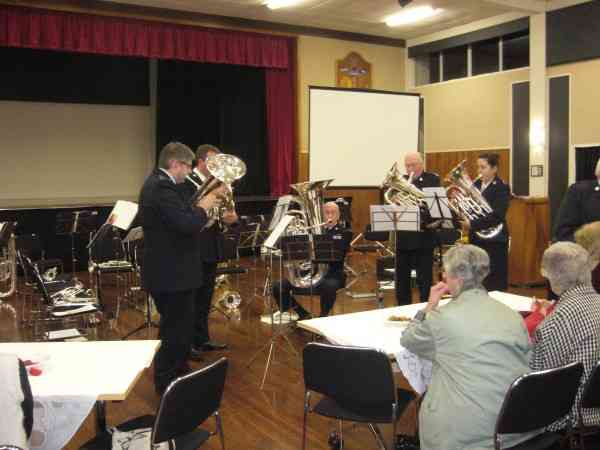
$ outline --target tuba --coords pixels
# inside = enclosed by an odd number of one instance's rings
[[[308,235],[311,248],[314,234],[322,234],[324,223],[323,216],[324,192],[333,179],[293,184],[291,186],[297,193],[295,200],[300,206],[300,210],[289,210],[286,215],[293,215],[294,219],[287,228],[286,235]],[[299,288],[308,288],[316,286],[325,275],[328,269],[328,264],[318,264],[316,270],[313,270],[313,263],[309,260],[302,261],[289,261],[285,263],[286,268],[288,272],[288,279],[293,286]]]
[[[236,290],[232,288],[229,280],[229,276],[223,273],[216,278],[214,299],[216,299],[215,303],[219,306],[223,308],[228,312],[231,313],[238,310],[242,300],[240,293]]]
[[[0,300],[9,297],[14,294],[17,286],[17,258],[15,242],[15,238],[13,234],[14,227],[16,226],[16,222],[5,222],[0,224],[0,252]]]
[[[465,165],[466,161],[465,159],[449,172],[444,180],[450,185],[446,188],[449,207],[457,214],[461,217],[465,217],[470,220],[474,220],[486,217],[494,212],[479,190],[474,187],[473,183],[466,170]],[[491,239],[498,235],[503,229],[503,223],[475,232],[475,235],[482,239]]]
[[[206,161],[207,168],[211,175],[207,179],[202,185],[198,185],[192,179],[188,177],[189,180],[196,185],[197,191],[190,201],[193,205],[200,199],[223,184],[226,188],[225,192],[222,196],[222,202],[220,206],[213,208],[207,212],[209,219],[220,220],[224,212],[234,210],[235,208],[232,185],[234,181],[241,179],[247,173],[246,165],[240,158],[229,154],[221,153],[208,157]]]
[[[425,193],[412,184],[412,172],[407,181],[400,175],[396,162],[388,172],[381,186],[381,189],[385,189],[384,198],[387,204],[394,204],[400,206],[421,206],[424,202]]]

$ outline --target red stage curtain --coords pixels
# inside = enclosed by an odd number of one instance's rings
[[[280,195],[287,194],[290,190],[289,186],[293,182],[295,167],[296,102],[295,93],[295,76],[296,40],[289,37],[289,53],[290,67],[284,70],[278,69],[266,69],[266,92],[269,159],[270,190],[272,195]]]
[[[184,60],[208,63],[231,64],[266,68],[266,90],[270,189],[273,196],[287,193],[294,174],[296,105],[295,92],[295,80],[296,38],[236,31],[204,28],[132,19],[55,11],[13,6],[0,6],[0,46],[17,47],[109,55]]]

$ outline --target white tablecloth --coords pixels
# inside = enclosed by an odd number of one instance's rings
[[[156,340],[148,341],[134,341],[55,342],[31,343],[0,343],[0,353],[9,353],[17,355],[20,359],[38,362],[42,372],[40,376],[29,376],[34,400],[34,429],[31,440],[31,449],[56,450],[64,447],[77,431],[90,412],[96,401],[124,400],[145,368],[150,366],[155,352],[160,342]]]
[[[368,347],[379,349],[396,359],[398,366],[413,389],[419,393],[424,392],[431,379],[432,363],[418,357],[400,345],[400,337],[408,324],[404,322],[390,322],[386,320],[390,315],[413,317],[417,312],[425,307],[425,303],[408,305],[319,318],[298,322],[299,327],[321,335],[327,338],[330,342],[341,345]],[[530,311],[532,298],[496,291],[492,291],[489,296],[518,311]],[[445,304],[450,300],[443,300],[440,304]]]

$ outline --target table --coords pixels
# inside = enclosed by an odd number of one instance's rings
[[[105,428],[105,402],[125,400],[142,374],[143,370],[151,365],[154,355],[160,344],[158,340],[134,341],[53,342],[27,343],[0,343],[0,353],[12,353],[24,360],[39,361],[43,373],[37,377],[29,377],[35,404],[34,413],[34,432],[32,436],[32,448],[53,450],[64,447],[78,429],[96,403],[98,410],[99,427]]]
[[[392,315],[414,317],[417,312],[425,307],[426,303],[419,303],[404,306],[400,306],[312,319],[298,322],[298,327],[327,338],[330,342],[340,345],[367,347],[380,349],[394,359],[408,381],[416,392],[423,393],[431,377],[431,362],[421,359],[401,346],[400,339],[404,329],[408,326],[408,322],[390,322],[386,319]],[[517,311],[530,311],[533,298],[497,291],[488,293],[491,297]],[[440,305],[446,304],[449,300],[441,300]]]

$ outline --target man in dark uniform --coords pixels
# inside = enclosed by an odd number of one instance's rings
[[[562,240],[574,241],[574,234],[577,229],[585,224],[600,220],[600,159],[596,166],[595,171],[596,179],[577,182],[570,186],[565,196],[562,201],[555,223],[553,237],[553,241],[564,241]]]
[[[339,241],[343,253],[341,261],[331,262],[326,273],[319,283],[316,283],[312,288],[312,293],[320,295],[320,316],[324,317],[329,314],[335,303],[337,291],[345,286],[346,280],[346,276],[344,270],[344,262],[346,253],[352,236],[350,231],[343,229],[339,222],[340,216],[340,211],[338,205],[334,202],[328,202],[323,207],[324,218],[326,222],[324,229],[324,234],[332,237],[334,242]],[[307,295],[311,294],[311,288],[295,288],[287,278],[280,281],[274,282],[272,287],[273,293],[281,312],[285,312],[291,307],[298,315],[300,320],[307,319],[312,315],[298,303],[293,296],[292,293]]]
[[[201,282],[198,272],[201,262],[199,254],[194,248],[194,236],[207,222],[206,211],[215,205],[217,201],[216,194],[210,194],[193,206],[186,202],[176,185],[182,183],[190,171],[194,154],[188,147],[180,143],[169,143],[161,150],[158,167],[145,181],[141,191],[139,205],[139,214],[144,233],[144,253],[142,271],[142,288],[151,295],[161,316],[159,334],[161,345],[154,359],[154,378],[156,391],[161,394],[173,379],[186,371],[188,355],[192,344],[194,303],[193,294]]]
[[[421,302],[427,302],[429,295],[433,277],[433,253],[437,243],[435,232],[429,227],[432,223],[428,210],[421,209],[422,230],[414,241],[408,246],[403,242],[401,237],[396,239],[396,298],[399,305],[412,304],[411,277],[412,268],[416,270]],[[421,154],[417,152],[412,152],[405,155],[404,162],[407,174],[403,177],[408,180],[410,175],[412,183],[419,189],[430,187],[440,187],[440,179],[437,174],[424,171]]]
[[[202,285],[194,293],[195,309],[194,332],[193,346],[191,354],[196,357],[200,357],[200,352],[226,349],[226,345],[210,340],[208,318],[211,307],[211,303],[215,287],[217,263],[219,262],[224,239],[218,223],[210,219],[205,227],[196,237],[196,247],[200,253],[202,263],[198,273],[199,277],[201,271]],[[182,187],[185,197],[191,197],[206,180],[211,175],[206,166],[206,161],[208,157],[221,153],[217,147],[207,144],[198,146],[196,153],[196,166]],[[222,220],[225,224],[230,225],[238,221],[235,211],[228,211],[223,214]]]

